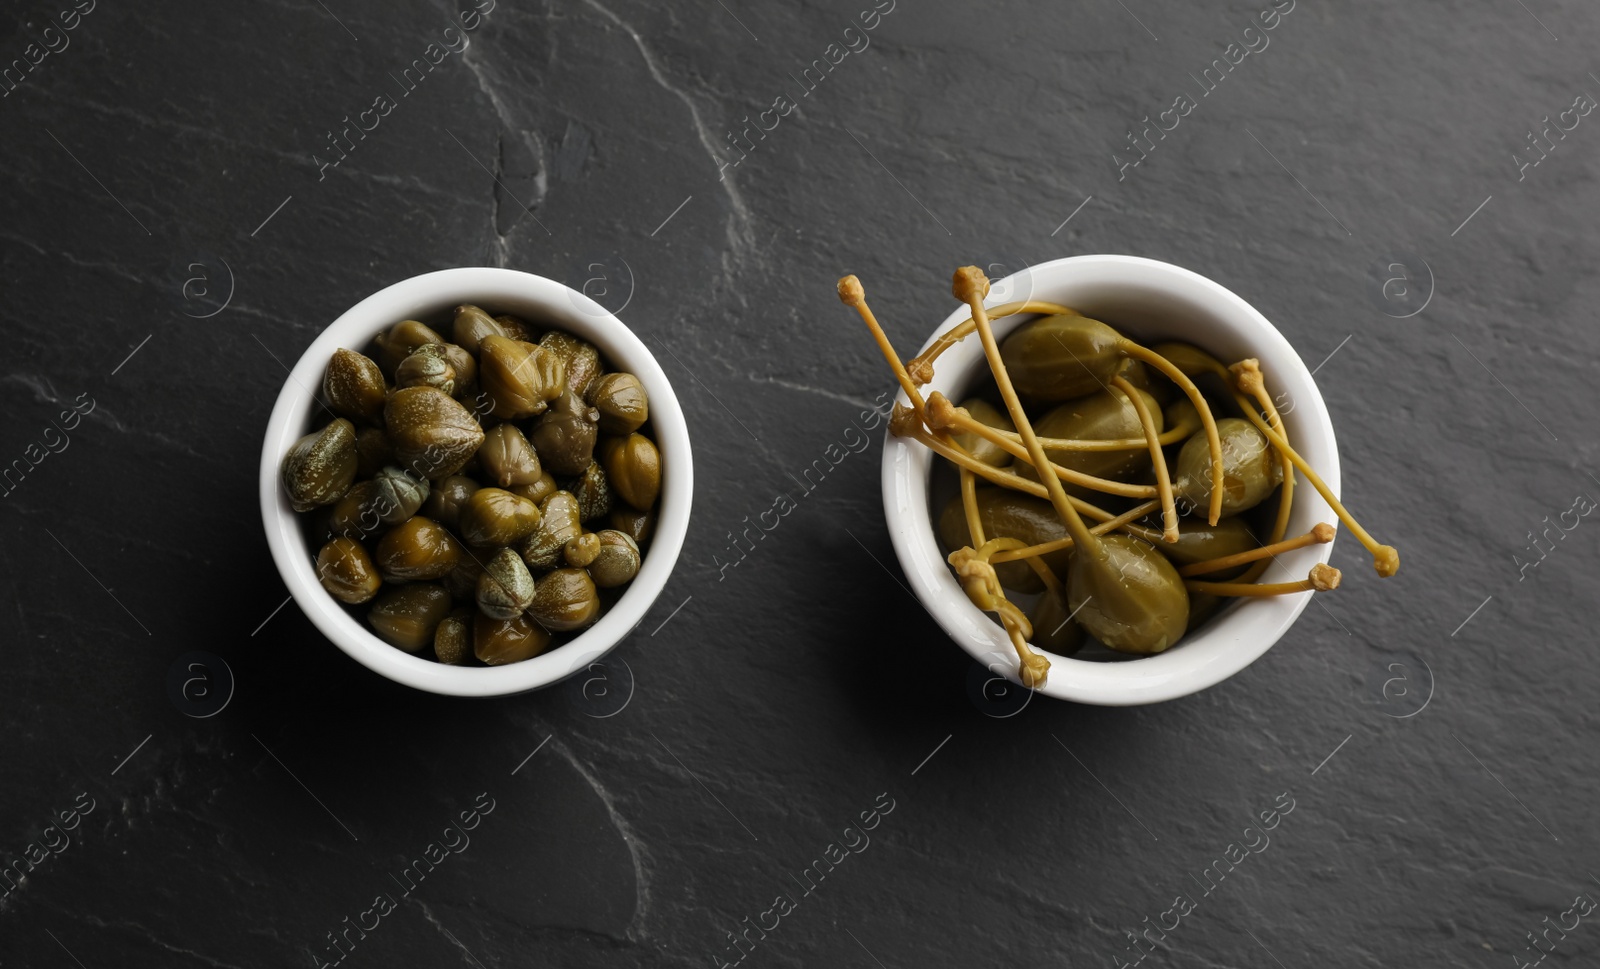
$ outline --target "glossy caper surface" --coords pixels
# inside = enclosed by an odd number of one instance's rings
[[[622,438],[609,438],[602,442],[600,462],[616,495],[633,508],[647,511],[654,505],[659,495],[662,480],[661,457],[654,443],[644,435],[636,432]]]
[[[1018,539],[1028,546],[1066,538],[1067,532],[1049,501],[1001,488],[978,488],[975,495],[986,539],[1005,537]],[[971,544],[961,498],[956,497],[949,502],[940,517],[939,533],[947,553]],[[998,578],[1004,587],[1023,593],[1039,592],[1044,586],[1031,568],[1024,562],[1009,562],[995,566]],[[1046,555],[1045,562],[1059,574],[1065,570],[1071,550],[1063,550]]]
[[[1115,329],[1099,321],[1077,315],[1052,315],[1033,320],[1017,328],[1000,343],[1001,356],[1011,380],[1018,393],[1032,400],[1042,402],[1062,401],[1092,393],[1105,387],[1121,366],[1123,338]]]

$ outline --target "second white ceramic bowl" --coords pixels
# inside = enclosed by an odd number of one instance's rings
[[[692,505],[693,475],[689,434],[682,410],[665,373],[642,341],[615,316],[588,297],[552,280],[523,272],[494,268],[458,268],[420,275],[384,288],[358,303],[327,327],[297,361],[277,400],[267,427],[260,468],[260,502],[269,546],[282,578],[299,607],[324,635],[360,663],[390,679],[428,692],[466,696],[491,696],[522,692],[553,684],[597,662],[637,626],[665,586],[685,540]],[[662,457],[663,478],[655,532],[645,549],[640,571],[617,602],[594,625],[561,646],[526,661],[495,667],[451,666],[406,653],[383,641],[321,587],[314,570],[315,550],[307,542],[303,517],[292,510],[279,475],[283,457],[296,440],[329,417],[316,400],[329,359],[339,347],[363,351],[378,333],[405,319],[435,320],[463,302],[522,317],[537,327],[562,329],[597,346],[610,368],[636,374],[648,394],[650,424]]]
[[[1198,345],[1226,363],[1250,356],[1258,358],[1294,446],[1337,495],[1341,476],[1333,428],[1320,393],[1298,354],[1277,329],[1247,302],[1212,280],[1165,262],[1123,255],[1085,255],[1050,261],[994,282],[989,304],[1022,297],[1060,303],[1107,323],[1143,345],[1176,340]],[[1313,593],[1245,600],[1204,623],[1165,653],[1118,662],[1086,661],[1045,653],[1052,664],[1043,695],[1097,705],[1132,705],[1158,702],[1197,692],[1230,677],[1264,654],[1301,614]],[[892,543],[913,591],[944,631],[976,660],[1016,682],[1016,655],[998,622],[969,602],[948,566],[933,527],[937,510],[930,507],[930,477],[936,458],[923,444],[887,435],[882,468],[883,499]],[[943,353],[925,393],[940,391],[957,402],[989,372],[978,340],[970,337]],[[1295,493],[1288,535],[1303,533],[1319,521],[1337,522],[1327,504],[1303,480]],[[1315,562],[1327,562],[1332,545],[1314,545],[1277,557],[1292,576],[1303,577]],[[954,309],[924,345],[971,316],[965,306]],[[1032,317],[1013,316],[994,321],[997,339]],[[909,404],[902,392],[896,402]]]

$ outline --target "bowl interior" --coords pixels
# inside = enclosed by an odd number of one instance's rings
[[[606,654],[638,624],[664,586],[678,556],[687,530],[692,494],[692,463],[686,422],[664,371],[640,339],[601,305],[557,282],[525,273],[491,267],[444,270],[408,279],[375,293],[342,315],[313,342],[292,370],[272,414],[263,448],[260,489],[264,523],[274,558],[292,596],[321,632],[357,661],[398,682],[436,693],[482,696],[516,693],[548,685],[582,670]],[[433,324],[461,303],[476,303],[493,312],[519,315],[539,326],[561,329],[595,344],[609,367],[635,374],[649,397],[650,420],[662,458],[663,477],[656,530],[644,551],[639,573],[609,610],[592,626],[568,642],[530,660],[498,667],[455,667],[407,654],[383,641],[321,588],[313,567],[316,550],[307,542],[303,517],[292,510],[278,476],[282,457],[298,438],[331,418],[317,399],[328,360],[341,347],[364,352],[375,335],[402,320],[417,319]]]
[[[1127,256],[1080,256],[1042,264],[995,283],[990,301],[1026,298],[1061,303],[1107,323],[1144,345],[1173,339],[1193,343],[1227,362],[1250,356],[1258,358],[1293,445],[1336,493],[1339,487],[1338,457],[1331,422],[1310,373],[1288,342],[1258,311],[1219,284],[1170,264]],[[1166,653],[1119,662],[1084,661],[1046,653],[1052,664],[1044,695],[1087,703],[1122,705],[1155,702],[1191,693],[1221,681],[1263,654],[1309,603],[1310,593],[1242,601],[1207,620]],[[945,631],[976,660],[1015,682],[1016,654],[995,619],[971,605],[947,566],[936,534],[933,473],[937,459],[922,444],[887,436],[883,469],[885,508],[898,557],[917,595]],[[956,400],[989,376],[979,341],[969,338],[942,354],[926,392],[939,391]],[[1301,479],[1296,487],[1288,534],[1301,533],[1320,521],[1336,522],[1324,500]],[[1282,555],[1264,579],[1275,582],[1303,578],[1313,563],[1327,560],[1331,546],[1321,544]],[[970,316],[963,307],[951,313],[924,345]],[[999,339],[1031,317],[1005,317],[993,323]]]

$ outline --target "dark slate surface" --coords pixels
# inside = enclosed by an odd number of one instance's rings
[[[264,967],[331,963],[329,938],[387,893],[400,903],[344,958],[350,965],[708,966],[738,958],[729,942],[787,893],[798,903],[745,959],[766,966],[1177,966],[1455,965],[1592,964],[1600,942],[1573,899],[1600,896],[1594,747],[1600,525],[1584,516],[1541,557],[1530,534],[1600,490],[1594,428],[1600,118],[1583,116],[1600,96],[1600,16],[1576,0],[1393,3],[1288,1],[1247,32],[1268,2],[884,3],[863,32],[855,4],[500,2],[411,94],[397,75],[446,34],[455,6],[337,0],[233,5],[85,0],[70,32],[48,27],[59,2],[14,4],[0,20],[0,64],[38,43],[56,46],[0,100],[8,189],[0,198],[3,275],[0,460],[23,458],[74,401],[92,410],[2,503],[8,589],[0,848],[8,862],[74,824],[0,908],[0,966]],[[1404,550],[1405,570],[1379,584],[1348,537],[1333,552],[1350,579],[1261,660],[1221,687],[1158,707],[1116,711],[1040,701],[1004,720],[969,699],[971,665],[900,588],[878,501],[878,444],[846,461],[737,567],[718,573],[733,524],[766,508],[887,384],[867,337],[831,294],[837,275],[859,272],[901,347],[912,348],[947,311],[953,266],[1008,267],[1089,251],[1169,259],[1221,281],[1264,310],[1314,366],[1340,435],[1346,490],[1372,530]],[[691,418],[699,474],[694,527],[672,583],[618,659],[611,700],[570,687],[494,702],[449,701],[398,688],[343,657],[290,605],[263,543],[255,496],[259,439],[284,371],[325,323],[374,289],[428,269],[502,264],[593,287],[659,352]],[[169,699],[169,676],[191,650],[236,680],[231,704],[213,718]],[[475,802],[492,809],[430,878],[403,895],[402,870]],[[877,827],[810,895],[797,879],[877,803]],[[1186,93],[1196,102],[1135,168],[1125,132]],[[325,134],[387,94],[397,102],[336,167]],[[743,159],[725,139],[782,97],[796,101]],[[1260,47],[1206,94],[1197,75],[1232,42]],[[833,45],[840,62],[810,93],[800,73]],[[1125,934],[1178,919],[1159,947]],[[1269,843],[1244,829],[1279,804]],[[1208,892],[1219,858],[1246,858]]]

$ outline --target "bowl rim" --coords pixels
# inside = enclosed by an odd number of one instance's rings
[[[389,679],[420,690],[445,695],[482,697],[514,694],[552,685],[594,664],[617,646],[641,621],[664,588],[684,545],[692,507],[693,458],[685,415],[664,370],[644,342],[615,315],[583,293],[536,274],[496,267],[458,267],[411,276],[378,290],[349,308],[319,333],[292,368],[276,400],[264,435],[258,489],[264,528],[272,557],[291,597],[322,634],[359,663]],[[404,319],[427,318],[469,301],[527,317],[595,343],[608,363],[634,374],[645,388],[650,404],[650,421],[662,459],[663,476],[657,523],[635,579],[595,624],[562,645],[522,662],[492,667],[451,666],[405,652],[383,641],[322,588],[312,565],[316,551],[306,540],[301,516],[293,512],[279,478],[282,456],[308,430],[327,362],[337,348],[348,347],[362,353],[376,334]]]
[[[1292,413],[1283,414],[1297,449],[1337,495],[1340,487],[1340,469],[1333,425],[1313,377],[1288,340],[1252,305],[1216,281],[1174,264],[1132,255],[1095,254],[1064,257],[1031,266],[993,283],[990,303],[1028,297],[1074,305],[1082,302],[1064,294],[1065,290],[1105,287],[1111,279],[1153,298],[1185,302],[1249,336],[1251,353],[1261,358],[1270,384],[1291,391]],[[1211,618],[1168,652],[1117,662],[1079,660],[1045,652],[1052,668],[1041,695],[1095,705],[1122,706],[1161,702],[1198,692],[1235,675],[1268,651],[1306,608],[1313,594],[1307,593],[1249,600]],[[895,553],[917,598],[951,639],[996,675],[1018,684],[1015,653],[999,624],[968,601],[945,562],[934,529],[928,491],[934,455],[921,444],[886,433],[881,475],[885,515]],[[964,384],[983,359],[973,340],[949,348],[924,393]],[[1337,521],[1326,502],[1300,476],[1289,534],[1296,533],[1296,522]],[[1314,562],[1328,562],[1332,543],[1301,548],[1278,558],[1296,574],[1303,575]],[[935,328],[921,350],[971,315],[960,305]],[[999,339],[1033,314],[996,319],[993,327]],[[897,405],[910,405],[903,389],[894,398]]]

